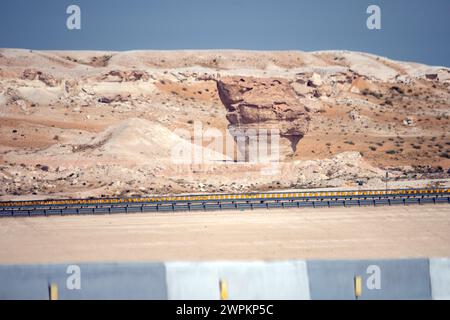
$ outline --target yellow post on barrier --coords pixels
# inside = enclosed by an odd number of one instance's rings
[[[223,300],[228,300],[228,286],[226,281],[222,280],[219,281],[220,295],[220,299]]]
[[[58,288],[56,283],[51,283],[49,287],[49,296],[50,300],[58,300]]]
[[[357,299],[361,296],[362,292],[362,280],[361,276],[355,276],[354,279],[354,290],[356,299]]]

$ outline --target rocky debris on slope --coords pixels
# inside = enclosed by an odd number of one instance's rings
[[[89,65],[93,66],[94,67],[105,67],[107,66],[109,61],[112,57],[112,55],[107,54],[105,55],[92,57],[89,63]]]
[[[235,135],[243,131],[251,132],[251,129],[256,129],[256,135],[259,135],[258,130],[265,129],[275,129],[279,130],[280,140],[280,147],[279,152],[282,157],[286,157],[295,153],[298,142],[307,132],[310,119],[306,106],[298,100],[294,91],[287,80],[283,79],[269,78],[239,77],[223,77],[217,80],[217,87],[220,99],[226,108],[230,132]]]
[[[104,81],[115,82],[132,82],[140,80],[144,80],[145,81],[150,79],[149,75],[147,72],[139,70],[111,70],[111,71],[101,77],[100,80]]]
[[[109,61],[112,57],[112,55],[110,54],[107,54],[99,56],[94,56],[89,58],[89,61],[83,60],[85,59],[80,59],[69,56],[65,56],[64,58],[69,61],[86,65],[93,67],[105,67],[107,66]]]
[[[95,56],[91,58],[89,63],[88,64],[94,67],[105,67],[107,66],[109,61],[112,57],[112,55],[108,54],[100,56]]]
[[[116,94],[118,95],[108,96],[103,96],[98,99],[98,102],[102,103],[107,104],[115,102],[125,102],[130,100],[131,96],[132,95],[126,95]]]
[[[20,114],[21,113],[29,114],[29,107],[33,107],[37,105],[34,103],[30,103],[28,100],[21,96],[18,90],[12,88],[8,88],[5,93],[4,95],[4,99],[2,99],[4,103],[3,109],[0,113],[1,114],[2,112],[6,112],[6,106],[11,107],[13,107],[13,109],[8,109],[10,113],[11,112],[17,112],[17,110],[20,110]],[[14,107],[20,107],[14,111]]]
[[[72,145],[72,151],[73,153],[86,151],[89,150],[96,150],[101,148],[111,139],[112,133],[108,133],[105,137],[97,137],[96,141],[92,143],[81,144],[77,145]]]
[[[76,94],[78,91],[78,81],[73,79],[69,80],[66,80],[64,83],[64,89],[66,93],[70,95],[71,94]]]
[[[22,99],[22,98],[17,90],[18,89],[10,88],[12,87],[8,88],[7,88],[5,93],[9,103],[13,103],[17,101]]]
[[[56,79],[51,75],[38,70],[32,69],[25,69],[22,75],[22,79],[30,80],[34,80],[36,79],[43,82],[44,83],[48,86],[51,87],[56,87],[59,83],[60,81]]]
[[[354,121],[359,121],[361,118],[360,114],[355,110],[351,110],[349,113],[349,117]]]
[[[413,118],[412,117],[408,117],[403,120],[403,124],[406,126],[414,126],[415,123]]]
[[[313,110],[318,111],[322,108],[313,105],[316,103],[320,103],[328,98],[333,98],[349,91],[359,95],[361,87],[368,86],[369,82],[367,78],[359,75],[351,70],[348,71],[324,72],[319,73],[315,72],[302,72],[296,73],[294,80],[290,82],[291,85],[300,101]]]
[[[343,152],[329,159],[315,160],[311,160],[298,163],[292,171],[297,172],[297,177],[296,185],[299,187],[335,187],[347,184],[353,184],[356,180],[361,179],[367,180],[382,177],[385,172],[372,166],[365,162],[363,158],[359,152]]]

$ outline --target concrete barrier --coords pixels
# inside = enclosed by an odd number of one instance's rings
[[[50,299],[49,285],[56,284],[59,299],[167,299],[167,293],[165,279],[165,268],[163,263],[100,263],[102,264],[46,265],[14,265],[0,266],[0,299]],[[71,287],[66,284],[76,272],[71,266],[79,267],[80,273],[80,289]]]
[[[253,299],[418,299],[450,299],[450,258],[438,259],[378,260],[332,260],[253,262],[180,262],[158,263],[121,263],[30,265],[0,265],[0,299],[49,299],[51,294],[59,299]],[[80,282],[73,281],[78,271]]]
[[[432,294],[432,298],[441,300],[443,299],[450,300],[450,258],[431,258],[430,261],[430,273]]]
[[[429,270],[429,263],[427,259],[410,259],[408,260],[350,260],[332,261],[320,260],[307,262],[308,274],[310,285],[310,293],[312,299],[421,299],[431,299],[431,294]],[[355,277],[361,277],[360,297],[356,297],[355,282]]]
[[[309,299],[308,277],[306,270],[306,263],[302,261],[266,262],[201,262],[197,263],[181,262],[166,263],[168,294],[169,299],[221,299],[220,282],[225,282],[228,290],[227,294],[230,299]]]
[[[50,265],[0,265],[0,300],[15,299],[49,299],[49,286],[50,276],[62,271],[58,267]]]

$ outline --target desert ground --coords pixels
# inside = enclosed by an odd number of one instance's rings
[[[151,214],[64,216],[21,218],[5,218],[0,220],[0,264],[29,263],[50,263],[121,261],[226,260],[329,259],[390,258],[450,256],[450,205],[424,205],[381,207],[308,209],[280,209],[245,211]]]
[[[0,49],[0,200],[81,197],[119,197],[190,192],[244,192],[260,190],[319,188],[358,188],[357,180],[364,181],[364,188],[383,188],[386,169],[390,172],[389,179],[405,186],[412,181],[425,181],[428,186],[448,185],[450,172],[450,68],[397,61],[367,53],[344,51],[302,52],[298,51],[258,52],[233,50],[101,52],[93,51],[41,51],[21,49]],[[279,170],[267,174],[262,165],[236,160],[239,149],[236,145],[237,130],[279,130]],[[215,130],[225,137],[231,137],[231,159],[226,149],[217,148],[207,139],[196,139],[195,129],[199,123],[202,128],[200,135],[209,130]],[[175,163],[173,153],[173,145],[181,145],[204,156],[201,163]],[[189,132],[188,137],[179,131]]]

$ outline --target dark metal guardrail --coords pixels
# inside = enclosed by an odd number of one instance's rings
[[[338,207],[392,205],[427,204],[450,203],[450,189],[396,189],[392,190],[325,191],[289,192],[231,194],[188,195],[176,196],[160,196],[144,198],[77,199],[30,201],[8,202],[0,202],[0,216],[40,216],[86,214],[135,213],[140,212],[167,212],[182,211],[243,210],[279,208],[326,207]]]

